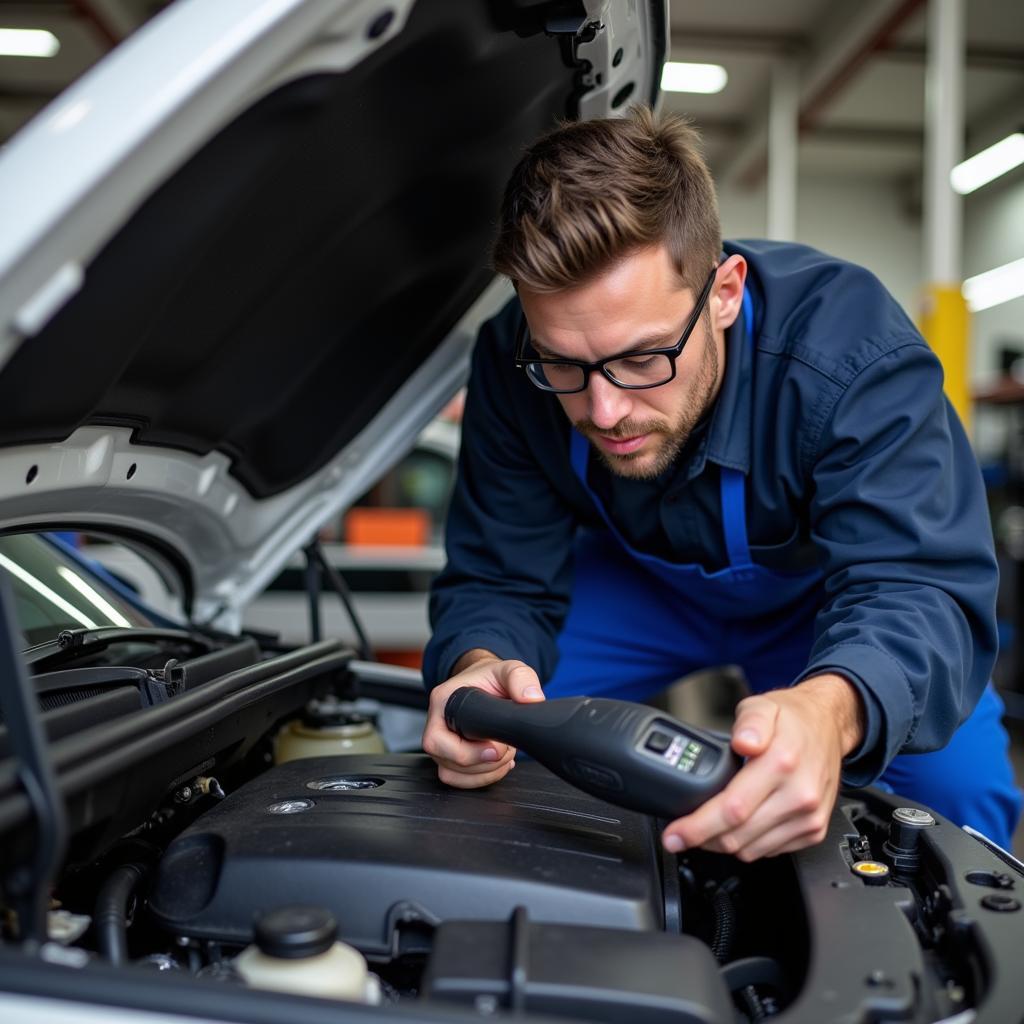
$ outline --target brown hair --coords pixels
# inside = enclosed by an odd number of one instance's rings
[[[533,144],[519,162],[506,186],[492,258],[494,268],[517,284],[537,292],[549,292],[579,285],[634,250],[661,242],[666,243],[685,285],[698,292],[722,248],[715,188],[702,155],[699,133],[685,120],[676,116],[656,116],[649,108],[635,107],[623,118],[563,123]]]

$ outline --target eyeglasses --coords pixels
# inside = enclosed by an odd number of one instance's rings
[[[591,373],[599,371],[614,385],[627,389],[646,389],[660,386],[674,379],[676,372],[676,360],[693,331],[708,300],[718,270],[717,265],[712,268],[678,341],[671,347],[629,352],[611,356],[592,363],[568,359],[524,358],[529,339],[525,317],[520,325],[514,360],[515,367],[525,370],[532,383],[542,390],[558,393],[576,393],[586,389]]]

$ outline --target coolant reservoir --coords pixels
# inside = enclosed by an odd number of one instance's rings
[[[337,924],[330,912],[320,907],[288,906],[264,914],[256,923],[254,944],[246,948],[235,958],[233,966],[246,983],[254,987],[324,998],[331,998],[377,1004],[380,1000],[379,980],[368,971],[366,960],[355,948],[336,940]]]
[[[307,707],[302,717],[291,721],[282,727],[275,740],[275,763],[279,764],[302,758],[350,754],[370,754],[386,752],[386,747],[372,719],[358,712],[349,704],[328,699],[321,701],[312,701]]]

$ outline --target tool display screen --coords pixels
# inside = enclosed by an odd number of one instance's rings
[[[648,752],[657,756],[670,766],[679,771],[689,773],[693,771],[704,748],[703,744],[683,734],[670,732],[664,729],[655,727],[645,737],[643,748]]]

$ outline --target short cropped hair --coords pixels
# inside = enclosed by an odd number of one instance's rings
[[[493,268],[518,286],[539,292],[552,292],[583,284],[635,250],[663,242],[667,245],[684,285],[698,292],[721,250],[721,233],[714,183],[702,156],[700,136],[687,120],[676,116],[657,116],[647,107],[634,107],[625,117],[563,123],[534,143],[518,163],[506,186],[492,258]]]

